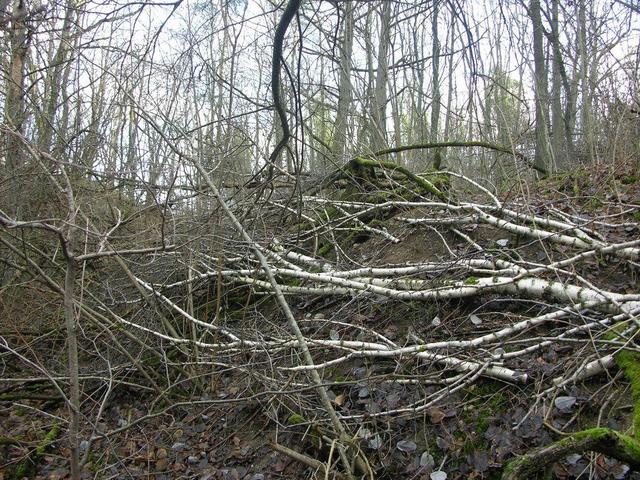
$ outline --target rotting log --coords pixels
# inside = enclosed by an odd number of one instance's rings
[[[575,433],[549,445],[534,450],[518,457],[507,464],[502,475],[502,480],[512,480],[528,478],[534,478],[536,473],[571,454],[581,453],[591,451],[601,453],[625,463],[635,470],[640,470],[640,354],[627,350],[620,350],[614,357],[617,364],[631,383],[631,389],[634,408],[632,423],[633,436],[626,435],[618,431],[607,428],[592,428]]]
[[[502,480],[520,480],[530,478],[535,478],[535,474],[547,466],[556,462],[571,454],[592,451],[602,453],[627,464],[634,469],[640,469],[640,444],[636,439],[611,429],[605,428],[593,428],[573,434],[554,443],[540,448],[519,457],[509,463],[505,468],[502,476]]]
[[[548,174],[547,170],[538,165],[524,154],[512,148],[483,141],[449,141],[447,142],[429,142],[398,146],[380,150],[367,157],[359,156],[348,162],[347,165],[336,170],[327,177],[320,184],[310,188],[305,191],[306,195],[311,195],[341,179],[349,178],[348,172],[354,164],[354,162],[362,164],[361,160],[374,161],[380,157],[392,154],[415,150],[421,150],[436,149],[438,153],[447,148],[482,148],[509,155],[511,155],[533,169],[544,175]],[[395,169],[402,172],[399,165],[389,162]],[[374,165],[385,168],[384,162]],[[404,171],[408,172],[407,168],[401,167]]]
[[[405,177],[427,193],[431,194],[443,201],[448,201],[448,197],[444,192],[439,189],[430,181],[415,174],[406,168],[393,162],[375,159],[370,159],[362,157],[357,157],[350,162],[349,167],[354,171],[359,172],[368,167],[373,168],[377,167],[398,172],[404,175]]]
[[[394,153],[400,153],[405,151],[429,149],[436,149],[439,151],[444,148],[466,148],[477,147],[495,151],[501,153],[512,155],[533,169],[544,175],[548,174],[547,170],[537,165],[529,158],[523,154],[509,147],[494,144],[489,142],[477,141],[451,141],[447,142],[434,142],[405,145],[381,150],[374,153],[374,157],[378,157]]]

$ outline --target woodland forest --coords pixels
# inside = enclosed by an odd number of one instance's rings
[[[0,479],[152,479],[245,480],[288,479],[640,479],[640,65],[640,1],[627,0],[0,0]]]

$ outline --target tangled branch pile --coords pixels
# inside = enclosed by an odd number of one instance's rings
[[[351,470],[372,476],[384,466],[383,446],[405,437],[405,419],[428,416],[438,424],[476,383],[489,379],[513,385],[533,395],[526,408],[510,422],[515,430],[553,405],[554,397],[568,398],[576,383],[613,367],[618,352],[634,351],[640,300],[636,285],[640,247],[636,205],[612,201],[595,216],[571,209],[576,205],[558,199],[534,204],[520,200],[502,201],[474,181],[452,173],[437,173],[469,185],[465,199],[432,200],[415,179],[407,178],[385,163],[370,177],[347,178],[345,190],[324,190],[325,195],[303,196],[298,208],[289,207],[286,194],[277,194],[257,207],[253,199],[227,201],[210,185],[228,215],[194,219],[180,213],[182,206],[157,205],[155,218],[137,212],[128,218],[114,212],[114,225],[89,228],[84,253],[75,259],[84,268],[76,283],[75,309],[80,320],[80,380],[83,384],[85,422],[79,431],[90,447],[198,397],[203,405],[249,402],[285,432],[305,430],[320,444],[337,445],[338,453],[320,462],[304,454],[301,460],[313,468],[333,470],[331,457],[341,458],[345,475]],[[6,369],[5,395],[32,385],[54,386],[65,400],[67,375],[58,355],[42,361],[31,359],[16,337],[2,342]],[[53,255],[32,259],[39,237],[27,242],[28,255],[5,237],[2,241],[21,265],[16,276],[31,275],[62,296],[66,289],[54,279],[63,267]],[[149,393],[149,412],[134,421],[104,429],[105,410],[121,388]],[[499,465],[511,454],[510,447],[496,443],[490,447],[490,463]],[[140,222],[148,222],[149,239],[133,246],[127,230],[140,231]],[[60,341],[57,330],[31,341],[50,349]],[[7,366],[9,357],[42,373],[26,380],[21,369]],[[4,217],[3,224],[10,229],[42,229],[44,225],[22,225]],[[420,464],[438,470],[432,461]]]

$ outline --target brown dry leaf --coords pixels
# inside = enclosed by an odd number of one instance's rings
[[[156,470],[160,471],[164,471],[166,470],[168,466],[168,462],[167,458],[161,458],[156,461],[155,466]]]
[[[167,458],[168,454],[166,449],[164,448],[158,448],[156,452],[156,458],[159,459],[163,459]]]
[[[236,447],[237,447],[241,444],[241,440],[238,436],[234,436],[233,438],[233,442]]]
[[[345,404],[347,398],[345,394],[341,394],[335,397],[337,398],[334,399],[334,403],[339,406],[341,406]]]
[[[437,407],[432,407],[428,409],[428,414],[430,418],[431,423],[435,424],[439,424],[443,419],[445,416],[445,412],[440,409]]]
[[[129,440],[127,443],[126,448],[129,453],[129,455],[134,455],[137,451],[138,450],[136,441],[132,440]]]

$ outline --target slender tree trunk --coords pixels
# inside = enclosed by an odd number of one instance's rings
[[[563,61],[559,44],[559,0],[552,0],[551,9],[551,40],[553,43],[553,58],[551,111],[552,139],[552,146],[551,150],[553,155],[552,161],[554,170],[555,169],[566,163],[565,132],[564,123],[565,118],[563,112],[561,95],[562,85]]]
[[[380,17],[380,34],[378,46],[378,53],[374,97],[374,107],[372,113],[374,118],[372,150],[377,151],[387,146],[386,131],[386,118],[387,96],[388,74],[388,59],[390,43],[390,34],[391,12],[392,2],[386,0],[382,5],[382,11]]]
[[[345,156],[347,149],[347,128],[349,121],[349,114],[352,102],[351,67],[351,58],[353,50],[354,23],[353,12],[353,1],[346,1],[344,7],[344,19],[343,38],[340,52],[339,71],[338,102],[335,125],[335,131],[332,149],[332,153],[336,156]]]
[[[375,81],[374,59],[371,24],[374,13],[374,8],[371,3],[366,14],[364,29],[364,35],[365,51],[367,74],[364,87],[365,95],[362,105],[363,110],[359,127],[359,138],[361,141],[360,149],[365,148],[371,149],[375,142],[372,130],[376,127],[372,125],[374,116],[372,112],[375,106],[373,85]]]
[[[432,29],[432,105],[431,114],[430,137],[430,142],[437,142],[439,133],[440,107],[441,99],[439,71],[440,61],[440,45],[438,29],[439,0],[434,0],[431,25]],[[441,152],[436,148],[434,155],[432,164],[434,169],[440,169],[441,165]]]
[[[551,164],[551,155],[548,134],[548,106],[549,102],[547,74],[543,41],[543,28],[541,14],[540,0],[531,0],[530,5],[529,14],[532,21],[533,31],[534,66],[535,70],[534,74],[535,78],[535,136],[536,140],[535,153],[535,163],[539,170],[549,171]]]
[[[445,123],[443,135],[443,141],[449,141],[451,125],[453,115],[452,111],[452,107],[454,83],[454,74],[453,76],[454,68],[454,57],[453,53],[455,45],[454,24],[455,18],[452,16],[449,34],[449,57],[447,77],[447,99]]]
[[[594,138],[592,98],[592,94],[589,70],[589,53],[587,43],[587,0],[579,0],[578,7],[578,36],[579,64],[581,88],[581,97],[582,101],[581,110],[581,123],[583,143],[586,147],[588,160],[592,162],[596,161]]]
[[[19,134],[23,134],[26,120],[25,101],[25,66],[28,49],[28,33],[26,23],[27,10],[24,0],[14,0],[9,30],[10,42],[10,51],[9,74],[7,80],[4,115],[6,124]],[[9,200],[10,213],[17,218],[20,202],[20,187],[15,174],[24,164],[25,160],[22,153],[22,149],[18,139],[12,135],[6,135],[6,165],[7,175],[11,177]]]
[[[63,166],[61,167],[65,183],[65,189],[68,202],[68,209],[65,227],[60,236],[60,240],[66,263],[63,305],[67,339],[67,350],[69,374],[70,402],[69,408],[70,416],[68,441],[71,454],[70,464],[72,480],[80,480],[81,474],[79,453],[80,413],[79,359],[78,354],[77,326],[78,320],[75,307],[75,289],[77,266],[77,262],[74,256],[76,239],[76,208],[72,186]]]
[[[411,120],[412,130],[410,138],[411,143],[422,143],[427,139],[426,132],[427,128],[426,121],[426,115],[424,103],[424,85],[425,81],[424,66],[424,62],[419,62],[413,70],[414,74],[416,87],[411,100],[412,105],[411,116]],[[416,22],[412,33],[413,49],[413,54],[416,59],[421,59],[424,55],[423,39],[420,35],[421,30]],[[405,158],[410,158],[414,163],[418,163],[417,159],[420,158],[418,153],[408,154]],[[425,165],[420,165],[421,169]]]
[[[49,69],[45,86],[45,93],[44,97],[46,101],[41,117],[39,119],[39,148],[45,151],[50,151],[52,139],[54,131],[55,117],[59,106],[59,99],[64,88],[63,81],[68,79],[70,65],[68,60],[72,45],[74,33],[73,20],[77,9],[68,2],[65,11],[65,15],[61,31],[61,37],[56,52],[51,61],[52,64]]]
[[[67,256],[66,267],[64,298],[64,310],[67,335],[68,351],[69,382],[70,386],[70,403],[69,446],[71,453],[71,478],[74,480],[80,480],[79,453],[79,409],[80,405],[79,382],[78,350],[77,339],[77,323],[74,305],[74,293],[76,273],[75,259],[71,256]]]

